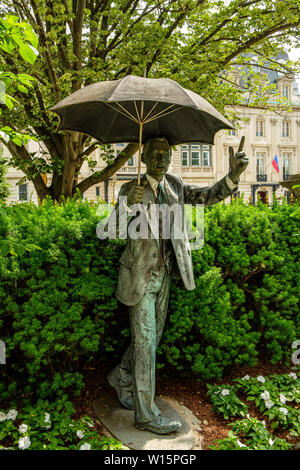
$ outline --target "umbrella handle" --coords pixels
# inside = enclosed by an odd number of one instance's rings
[[[138,185],[140,185],[140,181],[141,165],[141,157],[142,143],[142,139],[143,123],[140,122],[139,127],[139,147],[138,164]]]

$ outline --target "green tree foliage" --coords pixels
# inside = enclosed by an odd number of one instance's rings
[[[114,298],[118,272],[118,259],[124,247],[124,241],[99,241],[94,230],[100,217],[96,215],[96,206],[74,201],[59,206],[48,199],[42,205],[20,204],[6,208],[6,218],[0,211],[0,241],[9,237],[16,244],[37,244],[42,250],[24,251],[18,255],[0,251],[0,338],[6,343],[7,365],[1,368],[1,393],[3,397],[21,387],[27,393],[35,391],[42,397],[61,394],[66,390],[80,391],[85,370],[90,367],[100,369],[104,364],[116,364],[130,341],[128,309]],[[230,367],[256,365],[259,352],[273,362],[284,361],[290,364],[292,353],[291,344],[299,335],[299,244],[297,240],[297,221],[289,216],[294,209],[289,205],[267,207],[261,204],[254,208],[238,200],[230,205],[219,204],[206,210],[206,228],[204,249],[193,252],[193,258],[196,287],[195,291],[187,291],[180,280],[172,282],[169,312],[166,326],[158,353],[158,367],[170,365],[183,373],[188,372],[206,380],[218,378]]]
[[[6,18],[0,18],[0,45],[2,69],[4,60],[9,64],[11,63],[12,55],[16,55],[19,59],[21,63],[34,64],[38,52],[35,47],[38,45],[38,39],[33,30],[32,26],[24,22],[20,22],[18,16],[7,15]],[[6,123],[0,129],[0,135],[4,142],[11,142],[18,147],[28,144],[29,135],[23,133],[22,129],[18,130],[11,127],[2,113],[5,109],[12,111],[14,107],[18,102],[16,98],[12,96],[19,92],[21,96],[28,93],[33,86],[33,77],[25,73],[13,73],[9,68],[5,70],[0,70],[0,110],[1,124]]]
[[[294,37],[298,35],[299,19],[299,5],[293,0],[170,0],[159,1],[101,0],[7,0],[0,2],[3,11],[20,17],[22,21],[31,24],[39,40],[38,48],[40,53],[33,68],[21,61],[18,52],[3,58],[4,70],[16,73],[31,73],[36,78],[34,93],[25,95],[17,89],[13,97],[19,100],[18,108],[8,111],[2,118],[13,124],[16,130],[25,130],[41,142],[41,150],[45,156],[38,158],[23,146],[19,147],[12,141],[6,143],[13,156],[12,164],[21,168],[34,184],[41,201],[48,195],[55,200],[74,195],[78,189],[82,194],[91,186],[107,179],[113,174],[135,153],[137,146],[132,144],[113,161],[103,149],[103,156],[108,159],[108,165],[103,171],[94,173],[83,181],[78,182],[78,175],[84,162],[88,162],[92,171],[95,165],[92,155],[98,144],[80,133],[69,133],[57,131],[57,118],[47,110],[64,97],[84,86],[97,81],[117,79],[129,74],[151,77],[168,77],[201,94],[223,112],[226,106],[243,102],[243,89],[234,79],[235,67],[246,64],[250,74],[248,81],[252,104],[257,104],[258,77],[261,85],[262,73],[259,67],[268,63],[267,67],[289,74],[294,68],[292,63],[282,64],[275,59],[284,45],[290,45]],[[267,105],[267,87],[260,89],[259,100],[260,105]],[[40,177],[40,173],[52,173],[51,185],[47,186]],[[248,53],[255,54],[256,60],[249,59]]]

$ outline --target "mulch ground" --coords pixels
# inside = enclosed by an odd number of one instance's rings
[[[197,381],[195,377],[183,377],[174,371],[164,369],[157,372],[157,382],[156,387],[157,395],[164,395],[175,399],[181,404],[189,408],[202,423],[202,430],[203,440],[202,445],[204,450],[208,450],[216,439],[222,439],[228,436],[229,427],[228,423],[236,420],[236,418],[226,420],[220,415],[213,411],[207,392],[207,388],[205,383]],[[76,410],[76,418],[85,415],[91,416],[96,424],[96,428],[100,436],[105,434],[105,430],[99,421],[93,410],[92,405],[93,400],[102,392],[112,390],[106,381],[106,376],[109,371],[105,369],[99,370],[92,369],[87,371],[85,379],[86,386],[81,395],[73,400]],[[234,378],[241,378],[247,374],[255,377],[260,375],[264,376],[287,373],[291,372],[291,369],[280,363],[274,365],[262,361],[255,367],[236,368],[228,374],[220,381],[210,381],[209,384],[231,384]],[[261,420],[267,420],[265,416],[259,413],[253,402],[247,402],[250,416],[255,417]],[[288,431],[272,431],[273,434],[281,438],[287,438]],[[289,442],[296,443],[297,439],[291,440],[289,438]]]

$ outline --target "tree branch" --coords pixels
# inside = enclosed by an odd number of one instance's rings
[[[52,61],[50,52],[48,47],[46,35],[41,18],[39,14],[37,5],[35,0],[30,0],[31,5],[36,19],[36,23],[38,24],[39,28],[39,36],[41,43],[44,48],[45,52],[45,57],[48,68],[53,86],[56,101],[60,101],[60,92],[57,83],[57,78],[54,66]]]
[[[73,52],[77,59],[76,59],[74,63],[74,67],[75,71],[79,72],[81,68],[82,64],[82,46],[81,48],[82,40],[82,34],[84,15],[84,11],[86,4],[86,0],[78,0],[76,3],[76,10],[74,11],[75,15],[74,23],[73,46]],[[81,85],[81,80],[77,78],[72,81],[72,90],[73,92],[79,89]]]
[[[223,61],[222,60],[222,65],[224,66],[231,62],[231,60],[243,52],[262,40],[269,37],[273,34],[277,32],[296,27],[300,25],[300,21],[297,22],[284,25],[281,23],[272,28],[271,28],[266,31],[264,31],[258,35],[253,37],[247,41],[231,54]]]
[[[131,143],[114,159],[114,165],[108,166],[99,173],[99,172],[90,176],[76,185],[74,189],[74,193],[78,189],[82,195],[87,189],[88,189],[92,186],[108,179],[120,169],[128,160],[131,157],[137,152],[138,148],[138,143]]]

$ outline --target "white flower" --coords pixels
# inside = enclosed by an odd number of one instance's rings
[[[264,427],[266,427],[266,423],[264,419],[262,422],[262,423]]]
[[[46,412],[45,411],[45,416],[44,423],[50,423],[47,425],[41,426],[46,429],[50,429],[52,424],[50,418],[50,414]]]
[[[91,450],[91,444],[85,443],[86,444],[82,444],[79,449],[80,450]]]
[[[27,432],[28,428],[29,427],[25,424],[21,424],[19,427],[19,429],[18,429],[21,434],[23,434]]]
[[[280,412],[286,416],[288,413],[288,409],[284,407],[281,407],[279,410]]]
[[[94,425],[93,421],[89,419],[86,419],[82,418],[81,420],[84,425],[85,423],[88,427],[92,428]]]
[[[295,379],[297,379],[297,375],[295,373],[291,372],[292,373],[288,374],[289,376]]]
[[[247,413],[246,416],[246,418],[250,419],[251,417],[249,413]]]
[[[16,410],[12,409],[13,410],[9,410],[9,413],[8,411],[6,419],[12,419],[14,421],[16,418],[18,414],[18,412]]]
[[[266,400],[265,403],[266,408],[269,409],[273,407],[274,405],[274,403],[270,400]]]
[[[7,419],[7,415],[5,413],[1,412],[0,413],[0,422],[5,421]]]
[[[225,396],[229,395],[230,391],[229,389],[224,389],[221,391],[221,395]]]
[[[264,400],[268,400],[270,399],[270,395],[268,391],[263,391],[265,392],[261,393],[260,397]]]
[[[239,441],[241,440],[237,440],[237,445],[238,443],[239,447],[245,447],[247,446]]]
[[[250,378],[250,376],[249,375],[245,375],[242,379],[243,380],[249,380]]]
[[[31,442],[29,438],[27,437],[29,436],[25,436],[25,437],[20,438],[18,442],[18,445],[19,449],[24,450],[28,448],[31,444]]]
[[[273,441],[270,437],[269,441],[269,445],[272,446],[273,446],[273,445],[275,441],[274,439]]]
[[[257,379],[259,382],[264,383],[265,383],[265,378],[262,376],[258,376]]]
[[[283,404],[285,404],[287,400],[287,399],[284,394],[281,393],[280,396],[280,402]]]
[[[80,439],[82,439],[84,437],[84,433],[80,430],[79,429],[76,433],[77,437]]]

